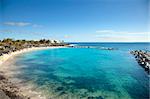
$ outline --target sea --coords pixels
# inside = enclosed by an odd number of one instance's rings
[[[79,42],[77,43],[69,43],[78,46],[92,46],[92,48],[62,48],[48,49],[40,50],[29,52],[16,56],[15,60],[15,65],[18,69],[16,70],[21,72],[17,74],[16,73],[15,77],[22,80],[24,83],[30,85],[30,84],[34,85],[33,90],[39,91],[45,96],[49,99],[149,99],[149,91],[150,87],[149,76],[144,70],[141,66],[139,66],[135,59],[133,55],[130,54],[130,51],[135,50],[143,50],[148,51],[150,50],[149,43],[103,43],[95,42],[97,43],[87,42]],[[108,48],[114,48],[114,50],[99,49],[103,47]]]

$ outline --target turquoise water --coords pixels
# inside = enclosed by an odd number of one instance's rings
[[[135,46],[129,44],[122,46],[118,45],[114,47],[119,47],[119,50],[110,51],[106,50],[80,48],[66,48],[52,49],[40,50],[26,53],[21,55],[16,58],[16,65],[22,73],[15,76],[18,78],[21,79],[26,83],[36,85],[35,90],[39,90],[49,98],[56,99],[148,99],[149,93],[149,80],[148,76],[146,72],[144,72],[143,68],[138,65],[133,56],[129,54],[129,48],[134,50]],[[136,44],[136,49],[143,49],[148,50],[148,46],[144,44],[143,46]],[[96,46],[91,44],[89,45]]]

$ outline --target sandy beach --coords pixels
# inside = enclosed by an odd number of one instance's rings
[[[18,55],[23,53],[32,51],[37,50],[49,49],[60,48],[65,48],[63,47],[31,47],[33,48],[28,48],[17,51],[7,54],[5,54],[1,56],[0,57],[0,66],[7,60],[11,57]]]
[[[31,90],[33,87],[33,85],[26,85],[21,81],[20,80],[13,77],[13,72],[14,74],[13,70],[16,68],[13,64],[15,60],[14,57],[20,54],[21,54],[32,51],[39,50],[49,49],[60,48],[65,48],[63,47],[31,47],[33,48],[29,48],[14,52],[8,54],[4,54],[4,55],[0,57],[0,68],[1,66],[0,71],[0,88],[1,86],[0,90],[4,91],[3,95],[5,93],[7,97],[12,97],[12,96],[18,99],[46,99],[43,95],[42,97],[40,92],[37,92],[33,90]],[[0,94],[2,97],[2,93],[0,93]],[[17,71],[18,73],[20,72],[18,71]]]

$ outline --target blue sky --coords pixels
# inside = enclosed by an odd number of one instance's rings
[[[56,39],[63,40],[71,42],[144,42],[148,41],[148,26],[149,16],[148,14],[149,0],[0,0],[0,39],[7,38],[7,37],[17,39],[39,39],[43,38],[50,39]]]

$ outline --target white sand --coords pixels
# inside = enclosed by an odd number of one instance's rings
[[[63,47],[33,47],[31,48],[26,48],[19,51],[17,51],[7,54],[3,54],[5,55],[0,56],[0,66],[7,60],[11,57],[18,55],[23,53],[32,51],[37,50],[49,49],[60,48],[65,48]]]

